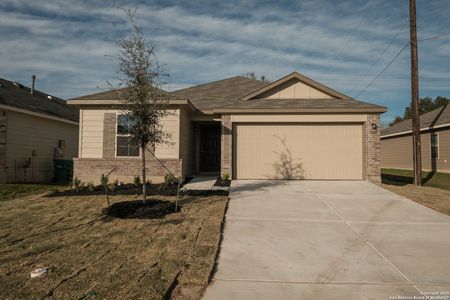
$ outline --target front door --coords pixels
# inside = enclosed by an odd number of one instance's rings
[[[200,126],[200,172],[220,172],[220,131],[221,130],[220,126]]]

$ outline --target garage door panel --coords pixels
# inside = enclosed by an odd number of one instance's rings
[[[234,140],[235,147],[234,160],[235,178],[242,179],[362,179],[362,126],[358,124],[312,125],[286,124],[282,125],[262,124],[237,124],[234,131],[235,135]]]

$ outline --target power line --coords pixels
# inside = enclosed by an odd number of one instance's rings
[[[357,98],[362,94],[379,78],[395,61],[400,55],[410,44],[411,43],[409,43],[402,48],[400,50],[396,55],[370,83],[355,97],[353,98]],[[435,40],[448,36],[450,36],[450,32],[446,33],[438,35],[423,39],[417,41],[422,41],[420,42],[426,41]]]
[[[446,33],[434,36],[427,38],[417,40],[421,42],[424,41],[435,40],[439,39],[443,37],[449,36],[450,34],[450,32],[448,32]]]
[[[391,46],[397,37],[405,28],[401,27],[393,37],[387,46],[380,55],[374,62],[363,76],[359,78],[358,83],[362,82],[371,71],[373,68],[380,60]],[[353,92],[355,88],[354,88],[349,92],[350,96]],[[400,24],[403,25],[403,24],[404,23]]]
[[[354,98],[357,98],[369,88],[384,72],[391,66],[400,55],[409,45],[409,43],[402,48],[401,49],[395,56],[383,69],[361,92]]]

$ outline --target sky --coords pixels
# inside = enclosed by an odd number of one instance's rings
[[[0,8],[0,77],[31,86],[31,74],[37,74],[36,89],[66,99],[107,90],[107,81],[113,81],[116,75],[118,50],[117,41],[128,36],[131,29],[121,8],[137,8],[136,21],[143,29],[147,42],[155,48],[158,60],[168,74],[166,89],[173,90],[211,81],[254,72],[273,81],[295,70],[352,97],[388,107],[389,111],[382,116],[382,123],[387,124],[403,111],[410,102],[410,51],[407,47],[383,74],[365,90],[368,85],[409,41],[409,0],[280,0],[276,1],[258,0],[125,1],[93,0],[68,1],[28,0],[1,0]],[[420,97],[450,96],[450,35],[439,39],[419,42],[419,75]],[[418,38],[422,39],[450,32],[450,0],[417,0]]]

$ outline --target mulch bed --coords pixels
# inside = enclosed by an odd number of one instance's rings
[[[153,200],[149,200],[144,204],[142,200],[138,200],[136,201],[129,201],[119,202],[115,203],[109,207],[102,210],[103,214],[114,217],[124,219],[158,219],[162,218],[171,213],[175,213],[175,203],[170,201]],[[178,207],[178,212],[181,209]]]
[[[88,186],[84,186],[77,189],[69,189],[60,191],[56,191],[48,197],[73,196],[80,196],[99,195],[103,195],[105,192],[103,186],[96,186],[92,188],[86,187]],[[156,195],[173,196],[177,195],[178,184],[171,184],[166,186],[162,184],[147,184],[147,196]],[[121,184],[123,185],[118,185],[109,191],[109,195],[131,195],[142,194],[142,186],[138,186],[133,184]]]
[[[229,187],[231,183],[231,180],[223,180],[219,177],[218,177],[214,185],[214,186],[225,187]]]

